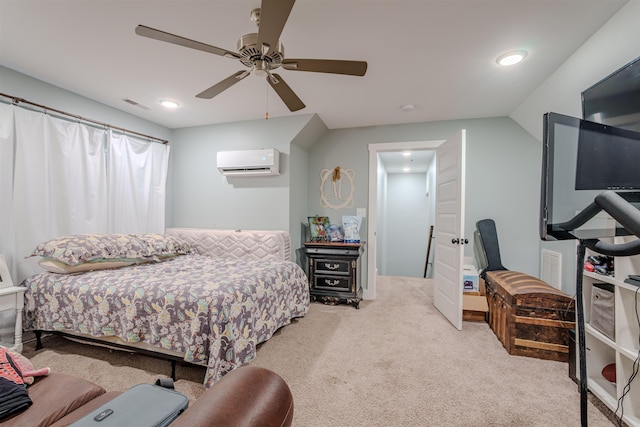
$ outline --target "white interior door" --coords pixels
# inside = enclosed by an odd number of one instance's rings
[[[464,249],[465,240],[464,233],[464,207],[465,151],[465,138],[466,132],[464,129],[441,145],[436,152],[436,204],[434,270],[434,305],[457,329],[462,330],[463,271]]]

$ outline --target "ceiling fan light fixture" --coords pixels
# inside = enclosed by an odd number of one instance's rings
[[[499,56],[496,60],[497,63],[502,66],[511,66],[521,62],[526,58],[527,52],[523,50],[517,50],[513,51],[509,51]]]
[[[254,63],[254,67],[253,69],[254,75],[261,77],[266,77],[269,73],[269,67],[267,61],[257,60]]]

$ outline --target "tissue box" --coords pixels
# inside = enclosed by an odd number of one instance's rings
[[[472,265],[463,265],[463,291],[466,292],[476,292],[476,293],[480,291],[479,286],[479,276],[476,268]]]

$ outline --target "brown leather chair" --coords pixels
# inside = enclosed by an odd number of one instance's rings
[[[170,426],[175,427],[211,427],[215,426],[238,427],[262,426],[285,427],[291,426],[294,408],[293,397],[287,384],[281,377],[269,370],[262,368],[247,366],[238,368],[226,375],[210,389],[206,392],[175,421]]]
[[[293,409],[293,397],[287,384],[279,375],[267,369],[250,366],[243,366],[230,372],[205,392],[194,402],[170,426],[175,427],[210,427],[214,426],[237,427],[261,426],[268,427],[288,427],[292,425]],[[103,388],[88,381],[67,374],[53,373],[47,377],[41,378],[27,389],[34,404],[25,411],[0,423],[4,427],[26,426],[31,427],[61,427],[69,425],[98,408],[121,393],[119,392],[106,392]]]

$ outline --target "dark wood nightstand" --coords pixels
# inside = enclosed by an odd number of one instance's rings
[[[305,242],[304,246],[308,261],[309,271],[310,293],[313,300],[319,300],[327,304],[337,304],[341,302],[352,304],[359,310],[359,303],[362,299],[362,289],[360,275],[361,256],[364,251],[365,243],[319,242]]]

